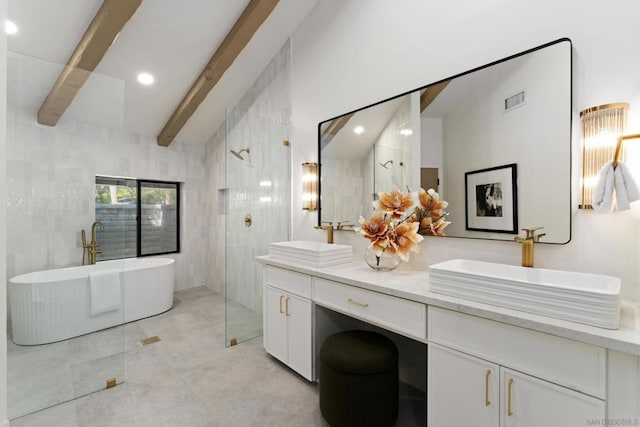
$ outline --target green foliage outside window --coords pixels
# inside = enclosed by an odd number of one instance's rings
[[[141,202],[144,204],[166,204],[170,205],[176,203],[176,191],[172,189],[154,188],[141,188]]]
[[[96,203],[107,204],[111,202],[110,190],[108,185],[102,185],[96,184],[95,189],[95,201]]]

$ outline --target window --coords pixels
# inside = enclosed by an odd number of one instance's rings
[[[98,234],[98,240],[102,247],[102,260],[172,253],[179,252],[179,183],[97,176],[95,189],[96,219],[104,224],[104,231]]]
[[[153,181],[138,181],[138,192],[140,196],[138,200],[138,215],[140,222],[138,237],[138,255],[147,255],[173,253],[179,251],[179,202],[179,188],[178,183],[173,183]]]

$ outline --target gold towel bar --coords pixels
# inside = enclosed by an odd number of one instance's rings
[[[617,137],[617,143],[614,156],[613,163],[613,168],[615,169],[622,154],[622,145],[624,140],[635,139],[640,138],[640,134],[628,134],[630,135],[625,135]]]

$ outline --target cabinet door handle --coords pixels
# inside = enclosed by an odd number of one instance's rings
[[[491,370],[487,369],[485,376],[485,406],[490,406],[491,402],[489,398],[489,379],[491,374]]]
[[[290,316],[289,309],[289,302],[290,298],[288,296],[285,301],[285,313],[288,318]]]
[[[508,411],[508,416],[512,416],[513,415],[512,404],[512,388],[513,380],[511,377],[508,382],[508,406],[507,413]]]
[[[354,300],[350,298],[348,300],[349,303],[362,307],[366,307],[365,308],[369,306],[369,304],[367,303],[361,303]]]
[[[284,314],[283,308],[282,307],[282,303],[284,296],[285,295],[281,295],[280,297],[279,304],[279,308],[280,314]]]

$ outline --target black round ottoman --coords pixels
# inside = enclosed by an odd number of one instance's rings
[[[319,356],[320,407],[323,418],[333,427],[352,426],[393,426],[398,416],[398,350],[392,341],[380,334],[372,331],[354,330],[337,333],[327,338],[322,344]]]

